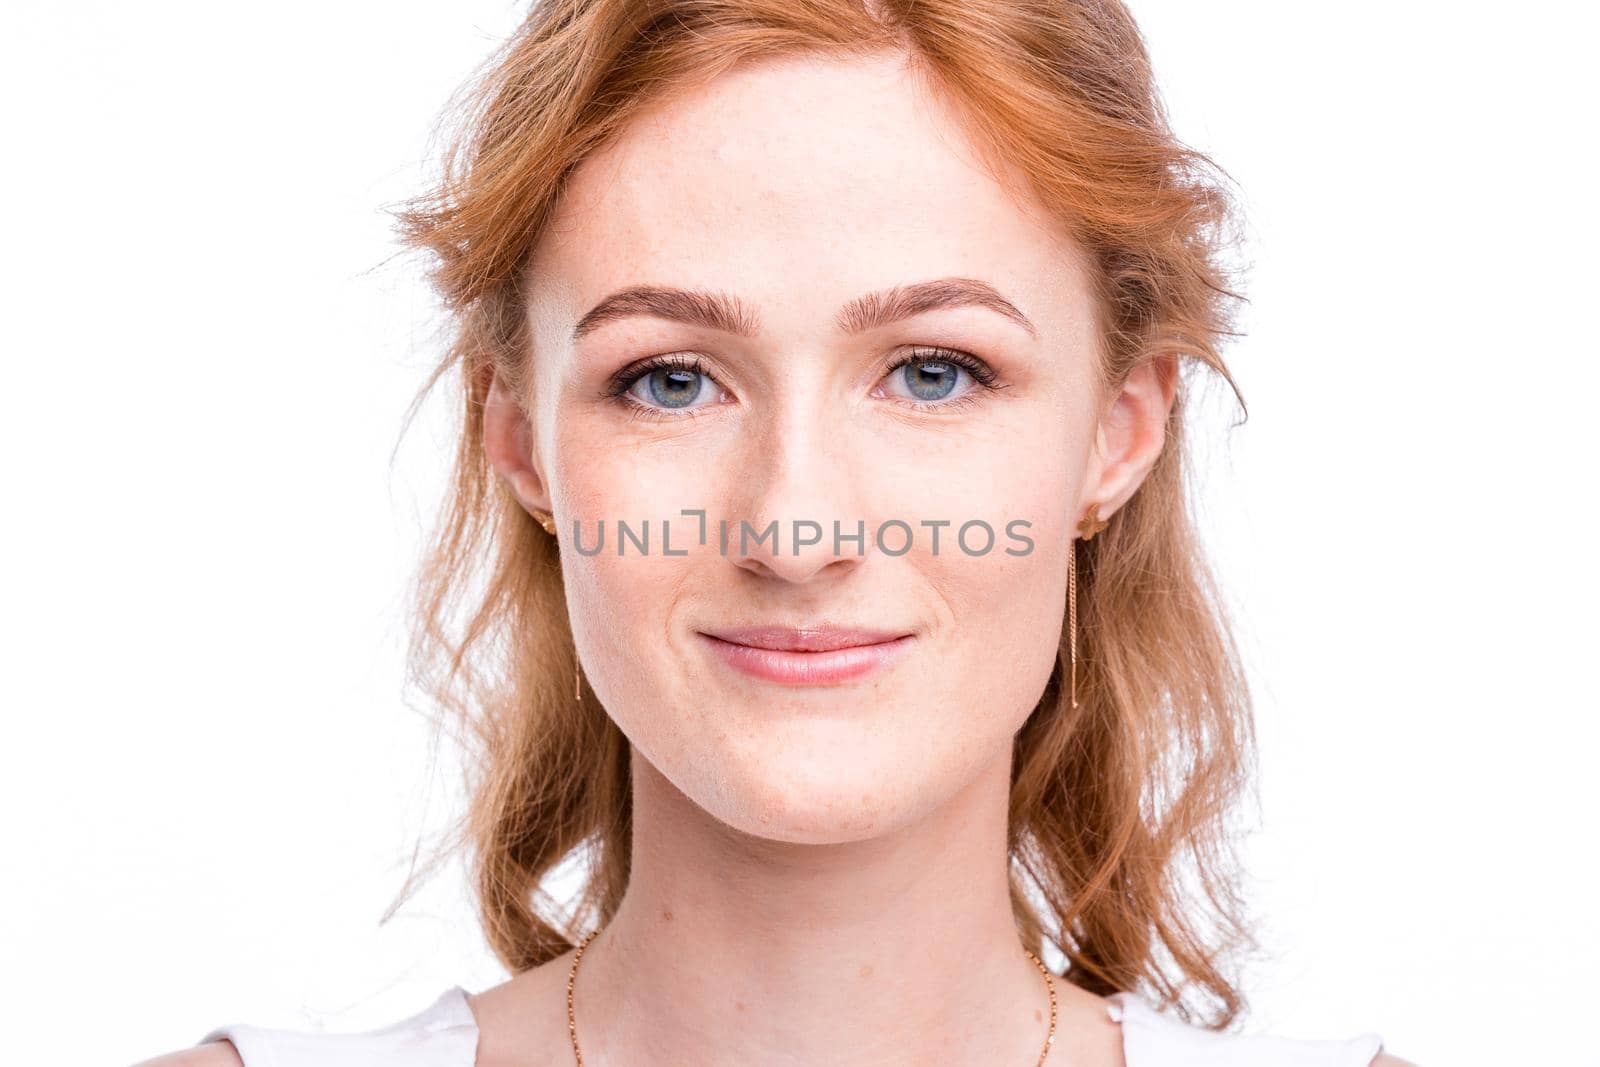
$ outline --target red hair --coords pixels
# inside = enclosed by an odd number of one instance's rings
[[[495,951],[513,973],[559,956],[613,913],[627,885],[631,827],[628,742],[591,696],[575,706],[571,691],[573,653],[555,544],[494,479],[483,449],[482,403],[494,374],[521,396],[533,354],[524,323],[522,271],[570,173],[661,93],[698,86],[740,63],[799,52],[849,58],[893,49],[910,57],[913,72],[955,108],[1000,181],[1020,180],[1089,253],[1102,310],[1101,377],[1113,387],[1140,361],[1167,354],[1233,382],[1219,354],[1233,298],[1223,265],[1232,207],[1216,167],[1175,139],[1163,114],[1140,33],[1122,4],[1108,0],[556,0],[538,3],[464,97],[438,186],[398,211],[404,241],[433,255],[433,279],[457,326],[454,343],[416,399],[457,368],[462,419],[452,491],[418,582],[412,669],[444,711],[465,726],[473,757],[470,807],[452,843],[471,849],[484,928]],[[1234,970],[1236,949],[1253,945],[1226,818],[1252,779],[1254,738],[1249,696],[1224,612],[1190,522],[1183,475],[1187,382],[1180,376],[1164,451],[1142,486],[1094,541],[1077,543],[1080,614],[1078,709],[1065,699],[1066,633],[1051,682],[1016,737],[1009,834],[1014,912],[1021,941],[1042,954],[1047,941],[1068,959],[1065,979],[1099,995],[1139,987],[1189,1020],[1223,1028],[1246,1006]],[[594,856],[576,916],[564,916],[542,886],[555,865],[584,845]]]

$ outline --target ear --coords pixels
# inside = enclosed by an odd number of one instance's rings
[[[551,512],[547,486],[535,463],[531,425],[522,407],[504,387],[499,376],[494,375],[485,402],[483,418],[484,447],[491,464],[525,510]]]
[[[1165,428],[1174,401],[1178,374],[1177,357],[1169,353],[1148,357],[1131,371],[1117,393],[1103,409],[1097,428],[1084,485],[1082,507],[1098,503],[1100,519],[1106,519],[1133,496],[1158,459],[1166,439]]]

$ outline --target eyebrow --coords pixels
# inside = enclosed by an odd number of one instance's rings
[[[608,295],[580,318],[573,331],[574,342],[608,322],[632,316],[651,316],[751,338],[759,332],[759,316],[732,294],[657,286],[632,286]],[[936,309],[971,306],[987,308],[1016,322],[1037,339],[1037,328],[1017,307],[986,282],[973,278],[951,277],[880,290],[851,300],[834,317],[840,332],[857,335]]]

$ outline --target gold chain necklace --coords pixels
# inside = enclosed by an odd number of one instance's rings
[[[574,985],[579,963],[590,942],[598,935],[599,929],[588,934],[579,946],[572,962],[567,985],[567,1010],[572,1047],[578,1067],[582,1067],[583,1059],[577,1038],[574,1002]],[[1035,1067],[1043,1067],[1053,1041],[1057,1019],[1057,999],[1052,975],[1036,954],[1025,948],[1025,952],[1045,978],[1049,997],[1050,1011],[1049,1030]]]

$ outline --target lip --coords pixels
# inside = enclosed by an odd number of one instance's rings
[[[855,680],[891,665],[907,655],[915,635],[906,632],[825,627],[809,628],[751,627],[698,633],[698,637],[726,664],[741,672],[763,680],[788,685],[830,685]]]

